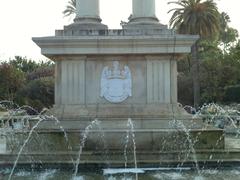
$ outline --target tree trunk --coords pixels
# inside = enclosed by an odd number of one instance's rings
[[[200,84],[199,71],[199,67],[198,50],[198,46],[197,41],[192,47],[191,49],[192,53],[192,70],[191,74],[192,72],[193,87],[194,103],[194,107],[197,108],[199,107],[200,103]]]

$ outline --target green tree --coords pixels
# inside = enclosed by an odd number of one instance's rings
[[[218,33],[219,29],[219,13],[216,4],[213,0],[181,0],[177,1],[169,2],[169,4],[174,4],[179,6],[170,10],[168,13],[173,12],[172,16],[170,20],[170,26],[176,29],[178,33],[183,34],[198,34],[201,39],[214,36]],[[198,108],[200,101],[200,94],[199,65],[199,60],[198,53],[199,49],[198,44],[199,41],[192,46],[192,74],[193,78],[194,100],[194,106]]]
[[[236,46],[230,48],[228,55],[227,55],[229,59],[231,59],[239,63],[240,63],[240,40],[239,40],[236,45]]]
[[[25,81],[25,77],[23,72],[12,65],[5,62],[1,64],[0,65],[0,100],[7,100],[12,101],[14,100],[16,96],[16,92],[23,86],[24,86]]]
[[[29,105],[34,108],[40,111],[45,107],[49,108],[53,105],[54,101],[54,78],[52,77],[46,77],[48,78],[44,78],[36,79],[31,81],[18,91],[17,94],[16,102],[21,105]]]
[[[199,45],[203,51],[199,52],[199,57],[202,59],[200,63],[200,68],[201,100],[203,102],[218,102],[222,100],[223,93],[223,86],[220,85],[222,81],[222,84],[226,83],[222,78],[225,74],[222,72],[223,68],[224,61],[224,57],[221,49],[219,49],[218,42],[216,41],[208,40],[204,40],[199,43]]]
[[[63,11],[64,17],[70,16],[76,14],[76,0],[69,0],[65,10]]]
[[[201,102],[212,102],[225,103],[225,100],[230,98],[225,98],[227,92],[237,92],[232,90],[235,86],[239,84],[240,80],[240,49],[237,44],[236,46],[232,46],[226,54],[219,45],[219,41],[215,40],[216,41],[208,40],[202,40],[199,44],[202,50],[198,53],[201,60],[200,70],[201,92]],[[239,87],[235,88],[239,89]],[[229,89],[230,87],[230,91],[228,91]],[[231,95],[233,98],[232,94]]]
[[[48,67],[53,65],[54,64],[50,61],[45,61],[45,62],[43,61],[37,62],[33,60],[29,59],[25,58],[27,57],[15,56],[15,58],[13,59],[9,59],[11,60],[7,63],[13,66],[19,70],[20,70],[25,73],[30,73],[34,71],[38,68],[43,67]]]
[[[44,66],[36,68],[35,70],[31,72],[26,74],[26,78],[28,82],[29,81],[42,78],[47,77],[53,77],[54,75],[54,67],[53,65],[49,65],[49,66],[44,67],[46,66]]]
[[[230,18],[227,13],[223,12],[222,12],[220,16],[220,28],[219,41],[222,43],[224,52],[226,53],[226,51],[230,48],[232,43],[234,43],[237,39],[238,35],[238,31],[236,29],[229,27],[229,23],[231,22]]]
[[[45,61],[37,62],[17,55],[14,59],[0,63],[0,100],[6,100],[13,101],[19,105],[29,105],[39,110],[44,107],[49,107],[53,104],[54,84],[54,64],[49,61]]]

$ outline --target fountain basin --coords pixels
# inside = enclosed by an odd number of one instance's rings
[[[224,130],[205,125],[198,119],[184,119],[183,117],[178,121],[170,120],[166,118],[147,117],[145,118],[132,118],[133,128],[128,127],[126,118],[98,118],[99,124],[93,124],[91,128],[86,132],[86,126],[91,123],[91,118],[73,119],[61,119],[58,123],[51,115],[40,123],[31,136],[18,160],[18,166],[29,166],[33,164],[44,166],[51,165],[52,167],[59,166],[68,166],[72,167],[77,160],[79,154],[79,150],[84,137],[86,134],[86,140],[83,147],[80,159],[80,167],[91,166],[96,167],[124,167],[127,160],[127,167],[134,167],[134,148],[135,150],[138,167],[167,166],[177,167],[182,166],[196,166],[196,158],[198,164],[204,166],[226,166],[240,163],[240,145],[239,138],[229,137],[229,135],[225,134]],[[22,146],[27,138],[31,129],[39,121],[34,117],[28,120],[29,129],[15,129],[7,131],[6,146],[6,151],[0,154],[0,166],[13,165],[18,155],[19,150]]]
[[[173,127],[174,123],[169,123],[169,120],[153,118],[143,119],[138,118],[132,119],[134,129],[131,130],[127,125],[127,120],[114,118],[114,119],[107,118],[98,120],[101,122],[99,126],[94,126],[87,132],[87,136],[80,159],[80,164],[99,166],[105,167],[109,164],[115,167],[124,167],[127,156],[129,166],[134,166],[134,152],[133,133],[134,137],[137,158],[137,162],[143,165],[150,164],[178,165],[180,163],[194,164],[196,157],[199,163],[213,162],[231,162],[229,161],[239,162],[240,150],[225,150],[225,135],[223,130],[211,127],[204,126],[196,120],[195,124],[190,124],[188,120],[181,120],[182,124],[186,124],[186,130],[179,127]],[[37,164],[52,164],[71,165],[76,161],[85,131],[86,124],[89,124],[90,120],[86,119],[80,121],[75,119],[61,120],[59,125],[52,119],[48,119],[41,122],[25,147],[19,159],[18,164],[23,165],[34,163]],[[1,158],[0,165],[13,164],[22,145],[27,138],[30,130],[15,130],[7,136],[7,149],[5,153],[0,154]],[[38,120],[34,119],[29,121],[30,126],[34,126]],[[154,125],[161,128],[153,128]],[[127,153],[125,158],[124,149]],[[193,147],[196,152],[191,151]]]
[[[147,151],[185,151],[189,149],[189,143],[187,139],[187,135],[182,131],[175,129],[152,129],[138,130],[134,130],[136,145],[136,150]],[[48,152],[57,151],[68,151],[68,145],[70,145],[74,151],[78,151],[82,137],[83,131],[75,130],[67,130],[66,132],[68,135],[68,142],[66,142],[64,135],[61,131],[54,131],[42,130],[37,132],[37,135],[33,135],[33,136],[27,146],[28,152],[34,151],[38,151],[42,148]],[[90,130],[84,148],[87,152],[89,150],[94,151],[100,149],[106,148],[109,150],[114,150],[123,151],[126,144],[126,136],[129,129],[118,129],[113,130]],[[223,131],[211,129],[207,130],[196,129],[189,132],[191,137],[191,139],[194,143],[193,145],[194,149],[224,149],[224,136],[222,136]],[[18,152],[18,148],[23,142],[27,138],[28,132],[15,132],[10,139],[8,137],[8,149],[12,152]],[[133,147],[131,134],[130,134],[128,147],[131,148]],[[41,145],[44,147],[38,147]]]

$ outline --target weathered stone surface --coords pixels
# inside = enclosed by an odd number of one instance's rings
[[[7,149],[7,144],[6,137],[0,134],[0,154],[3,153],[1,154],[6,153]]]
[[[184,151],[185,154],[192,151],[193,147],[195,151],[206,150],[220,150],[224,149],[224,135],[221,138],[222,130],[212,129],[200,129],[190,130],[188,134],[179,128],[163,129],[136,129],[132,132],[130,128],[120,129],[114,129],[110,130],[100,129],[96,125],[85,134],[87,138],[84,144],[84,152],[95,151],[104,152],[104,149],[110,151],[121,151],[123,152],[126,145],[126,138],[129,133],[129,137],[127,146],[131,149],[133,149],[133,133],[136,149],[137,152],[146,151],[144,152],[159,151],[163,152],[174,151],[179,152]],[[40,130],[39,128],[38,135],[34,134],[24,149],[24,153],[41,153],[43,152],[50,153],[78,151],[83,140],[84,130],[77,131],[71,130],[66,130],[67,136],[67,141],[64,135],[60,130],[54,131]],[[7,152],[13,152],[17,153],[27,137],[29,133],[25,132],[12,134],[7,140]]]
[[[139,30],[129,31],[129,35],[124,33],[126,31],[123,31],[123,35],[119,35],[114,33],[109,35],[108,32],[110,31],[93,31],[89,30],[87,31],[78,31],[86,34],[81,35],[65,36],[63,32],[63,36],[44,37],[38,38],[33,38],[33,41],[41,47],[42,53],[44,55],[55,60],[54,56],[55,57],[66,55],[128,55],[132,54],[133,55],[138,54],[142,55],[146,54],[151,55],[158,54],[167,55],[171,55],[175,54],[175,59],[180,54],[190,53],[192,44],[198,39],[198,36],[192,35],[177,35],[170,32],[164,33],[156,31],[154,35],[154,30]],[[149,34],[145,34],[145,31],[149,32]],[[105,33],[102,36],[101,33]]]

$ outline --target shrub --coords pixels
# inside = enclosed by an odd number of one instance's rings
[[[54,81],[53,77],[49,77],[47,78],[42,78],[31,81],[23,88],[18,92],[16,102],[23,105],[28,105],[40,111],[45,107],[49,108],[53,105],[54,101]]]
[[[25,77],[23,72],[15,67],[11,65],[6,63],[2,63],[1,65],[0,63],[0,100],[7,100],[12,101],[15,97],[17,90],[24,86],[25,81]]]
[[[240,84],[232,86],[228,86],[225,88],[225,92],[224,101],[229,102],[235,102],[239,103],[240,101]]]

